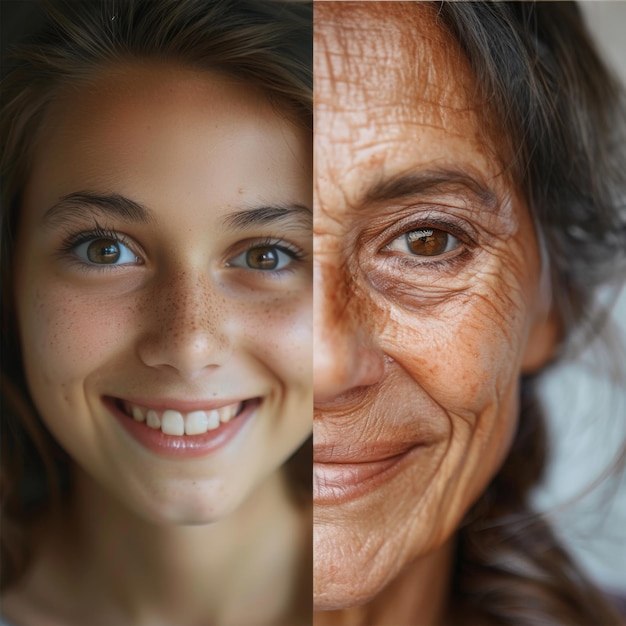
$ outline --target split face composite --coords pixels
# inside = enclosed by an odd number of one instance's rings
[[[101,72],[85,91],[62,94],[54,106],[24,197],[24,219],[17,244],[17,300],[27,376],[33,399],[51,431],[76,460],[123,501],[155,518],[210,520],[230,514],[313,433],[316,594],[322,608],[341,606],[357,571],[372,572],[360,580],[363,598],[373,593],[408,561],[442,548],[502,462],[516,426],[519,373],[544,360],[550,350],[548,305],[540,290],[541,264],[533,225],[525,203],[502,168],[500,147],[486,133],[469,66],[425,9],[408,16],[373,2],[347,7],[341,3],[320,3],[315,30],[315,137],[252,88],[220,76],[145,62]]]

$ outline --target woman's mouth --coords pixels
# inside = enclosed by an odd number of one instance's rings
[[[245,410],[246,406],[252,400],[247,400],[212,409],[184,412],[174,409],[156,410],[126,401],[117,400],[119,408],[136,421],[145,423],[148,427],[156,430],[160,429],[164,434],[179,436],[185,435],[190,436],[203,434],[209,431],[218,429],[222,424],[226,424],[239,415]]]
[[[334,504],[340,504],[363,496],[375,490],[400,472],[406,464],[414,461],[415,456],[421,454],[425,447],[421,444],[406,445],[401,451],[393,453],[388,452],[379,456],[364,452],[361,456],[353,453],[344,457],[333,453],[328,453],[323,449],[314,454],[313,489],[315,505]]]

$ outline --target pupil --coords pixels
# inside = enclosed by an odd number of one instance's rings
[[[120,250],[118,244],[114,240],[106,239],[101,239],[93,241],[88,247],[87,256],[91,262],[101,264],[111,264],[116,262],[120,257]]]
[[[407,233],[406,237],[409,250],[414,254],[424,256],[435,256],[441,254],[445,251],[447,244],[448,234],[444,231],[433,229],[424,229]]]
[[[266,247],[261,247],[250,250],[247,254],[247,262],[249,266],[255,269],[270,270],[275,269],[278,264],[278,255],[276,251],[273,247],[265,246]]]

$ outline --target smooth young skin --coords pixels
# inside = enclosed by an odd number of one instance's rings
[[[318,3],[315,26],[315,92],[316,96],[314,244],[315,307],[314,318],[315,449],[314,580],[316,624],[441,624],[444,620],[455,530],[505,458],[516,427],[519,372],[534,369],[548,357],[555,338],[549,299],[542,285],[540,254],[528,209],[504,171],[493,133],[483,120],[484,105],[467,96],[475,91],[470,69],[452,40],[436,26],[431,7],[399,3]],[[442,245],[432,250],[410,247],[405,234],[423,230]],[[395,465],[381,474],[375,462],[397,455]]]
[[[61,520],[62,533],[47,525],[41,555],[29,583],[29,613],[22,623],[103,624],[294,623],[295,578],[306,553],[306,515],[293,504],[280,467],[310,433],[312,400],[311,369],[311,147],[308,132],[252,87],[220,75],[145,62],[107,68],[80,85],[67,88],[50,113],[39,141],[22,209],[16,253],[16,299],[28,386],[43,421],[76,463],[76,488],[72,506]],[[104,402],[105,397],[158,399],[176,407],[176,401],[260,398],[255,414],[228,444],[200,458],[170,459],[148,450],[126,432]],[[86,264],[86,247],[71,238],[96,226],[124,237],[118,264]],[[145,208],[144,219],[124,216],[82,200],[69,206],[64,196],[85,193],[124,196]],[[268,245],[281,261],[275,270],[255,269],[246,264],[246,250]]]

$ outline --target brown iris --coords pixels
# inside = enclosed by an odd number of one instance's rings
[[[444,231],[436,229],[419,229],[410,232],[405,235],[408,248],[413,254],[423,256],[434,256],[442,254],[447,250],[449,235]]]
[[[87,256],[90,262],[97,264],[112,264],[117,262],[121,255],[119,243],[113,239],[105,238],[101,238],[91,242],[87,248]]]
[[[279,258],[278,252],[275,247],[269,246],[263,246],[254,248],[248,251],[246,255],[246,262],[250,268],[262,270],[273,270],[278,266]]]

